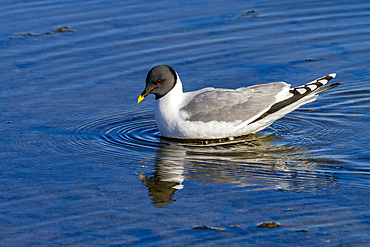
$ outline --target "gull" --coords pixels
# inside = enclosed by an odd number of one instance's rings
[[[174,69],[167,65],[157,65],[147,73],[145,89],[138,98],[138,103],[151,94],[155,94],[155,117],[158,128],[162,136],[169,138],[184,139],[208,139],[231,138],[245,135],[263,130],[274,122],[290,112],[305,104],[316,100],[319,93],[337,86],[341,83],[324,85],[335,77],[335,72],[301,86],[293,88],[285,82],[275,82],[234,89],[226,89],[209,87],[190,92],[183,92],[182,82]]]

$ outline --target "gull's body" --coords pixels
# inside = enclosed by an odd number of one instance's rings
[[[206,88],[196,91],[183,93],[182,83],[178,75],[170,66],[162,65],[153,68],[148,74],[146,84],[146,88],[139,98],[138,102],[151,93],[156,95],[155,110],[155,117],[160,132],[162,136],[171,138],[188,139],[209,139],[234,137],[258,132],[270,125],[276,120],[280,118],[304,104],[314,101],[317,97],[317,93],[321,92],[339,85],[335,84],[323,86],[329,81],[335,77],[334,73],[316,80],[297,88],[290,88],[290,85],[284,82],[278,82],[263,84],[240,88],[235,90],[229,89],[224,89]]]

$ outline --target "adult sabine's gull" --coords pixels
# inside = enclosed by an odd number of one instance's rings
[[[290,84],[283,82],[276,82],[235,89],[222,89],[209,87],[196,91],[183,93],[182,83],[177,73],[169,65],[158,65],[150,70],[146,78],[146,85],[145,89],[138,98],[138,103],[150,94],[155,94],[155,116],[158,128],[162,136],[170,138],[189,139],[209,139],[235,137],[258,132],[270,125],[276,120],[280,118],[304,104],[314,101],[318,97],[318,93],[340,85],[340,83],[323,86],[329,81],[335,77],[335,72],[324,77],[317,79],[302,86],[294,88],[290,88]]]

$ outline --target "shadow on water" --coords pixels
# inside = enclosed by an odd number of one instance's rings
[[[335,175],[330,173],[322,173],[315,171],[315,163],[310,161],[310,154],[305,152],[305,148],[275,144],[280,139],[273,135],[252,134],[232,141],[222,141],[205,144],[201,141],[197,142],[179,142],[162,138],[159,141],[154,160],[154,171],[140,176],[143,180],[156,207],[163,207],[175,201],[175,192],[184,188],[187,180],[194,180],[204,184],[228,184],[240,187],[244,187],[248,190],[265,190],[274,189],[299,192],[321,190],[330,186],[335,186]]]

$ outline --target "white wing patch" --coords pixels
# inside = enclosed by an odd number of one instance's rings
[[[299,92],[297,93],[303,94],[307,92],[308,91],[304,88],[297,88],[295,89]]]
[[[317,85],[313,84],[308,85],[306,86],[311,89],[313,92],[317,87]]]

